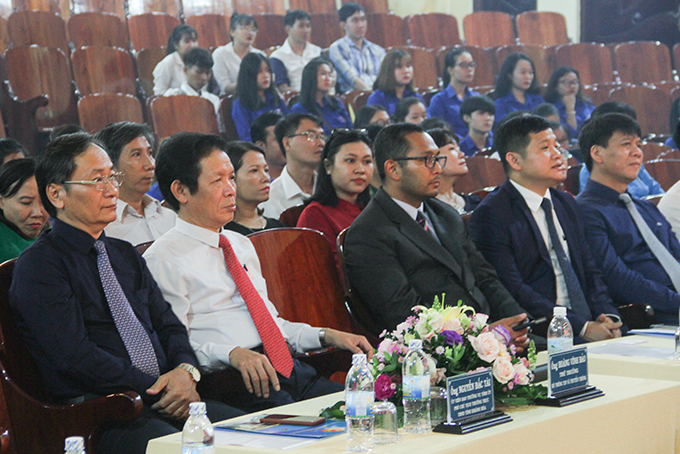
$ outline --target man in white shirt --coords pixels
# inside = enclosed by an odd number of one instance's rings
[[[341,390],[342,386],[316,376],[310,367],[293,359],[292,371],[282,372],[266,346],[270,334],[281,335],[291,350],[300,351],[330,345],[358,352],[371,352],[371,346],[364,337],[329,329],[318,329],[302,323],[294,323],[281,319],[267,295],[266,283],[262,276],[256,251],[248,239],[240,234],[222,229],[224,225],[232,220],[235,209],[234,169],[225,151],[226,143],[218,136],[193,133],[179,133],[166,140],[160,148],[157,177],[166,201],[178,211],[177,225],[157,241],[145,254],[147,263],[165,298],[188,328],[190,341],[202,366],[209,370],[216,370],[231,366],[239,370],[250,394],[242,393],[229,397],[231,404],[248,411],[265,408]],[[256,303],[267,308],[263,312],[276,327],[262,333],[256,319],[263,314],[250,311]],[[231,249],[238,263],[226,261]],[[257,293],[248,292],[248,284],[243,282],[244,276]],[[260,353],[263,343],[268,355]]]
[[[308,13],[302,10],[291,10],[284,16],[284,28],[288,37],[281,47],[274,51],[270,56],[272,68],[275,75],[276,87],[282,92],[290,90],[300,92],[301,86],[302,72],[306,64],[313,59],[321,55],[321,48],[309,42],[312,30],[311,25],[311,19]]]
[[[117,218],[106,227],[105,231],[108,236],[125,240],[134,245],[155,240],[175,225],[176,214],[171,210],[161,206],[160,202],[146,194],[152,185],[155,167],[154,149],[155,139],[149,125],[129,122],[121,122],[108,125],[94,136],[101,143],[108,154],[116,171],[123,173],[123,181],[119,189],[116,212]]]
[[[501,281],[523,309],[536,318],[544,316],[550,320],[555,305],[567,306],[567,315],[580,341],[595,341],[621,336],[621,321],[605,286],[602,273],[597,267],[587,244],[583,226],[577,214],[577,206],[572,196],[553,187],[566,179],[566,153],[557,143],[556,136],[545,119],[535,116],[525,116],[508,121],[499,128],[494,142],[509,179],[498,190],[488,196],[474,211],[468,227],[473,240],[486,259],[496,270]]]
[[[321,154],[326,140],[321,120],[314,116],[307,114],[290,114],[275,125],[275,135],[286,158],[286,165],[283,169],[281,176],[272,182],[270,189],[270,199],[262,205],[266,217],[278,218],[284,210],[303,203],[313,192],[316,173],[319,167]]]
[[[207,86],[212,76],[213,59],[208,50],[197,47],[186,52],[183,58],[184,62],[184,71],[188,79],[178,88],[170,89],[165,92],[164,96],[182,95],[199,96],[210,101],[213,105],[218,119],[218,126],[220,123],[219,119],[220,101],[219,97],[211,93],[207,90]]]

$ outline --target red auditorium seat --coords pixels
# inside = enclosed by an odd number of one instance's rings
[[[631,105],[635,110],[637,114],[637,119],[644,134],[670,134],[669,126],[670,100],[668,95],[661,90],[654,87],[646,86],[641,86],[629,85],[612,89],[609,98],[616,101],[624,102]]]
[[[228,33],[229,27],[228,23],[230,16],[226,17],[222,14],[200,14],[186,17],[185,23],[191,26],[197,31],[198,37],[198,42],[199,46],[209,49],[214,49],[220,46],[228,44],[231,41]]]
[[[342,37],[343,33],[340,26],[337,12],[332,13],[314,13],[310,14],[311,18],[312,30],[311,42],[323,49],[329,48],[332,43]]]
[[[153,128],[160,141],[178,132],[185,131],[213,134],[220,134],[213,104],[208,100],[197,96],[177,95],[151,98],[149,104]]]
[[[253,16],[257,22],[258,26],[258,32],[254,44],[259,49],[264,49],[269,47],[282,45],[288,35],[284,32],[283,21],[284,16],[280,14],[266,13],[261,14],[253,14]]]
[[[71,56],[75,81],[76,85],[81,96],[99,93],[123,93],[137,95],[136,80],[132,58],[126,50],[120,48],[112,47],[89,46],[75,50]]]
[[[80,99],[77,104],[80,121],[81,126],[91,133],[95,133],[107,125],[113,123],[123,121],[129,121],[139,123],[144,123],[144,119],[141,105],[139,99],[132,95],[119,93],[106,93],[86,96]]]
[[[286,11],[284,0],[233,0],[232,3],[233,11],[243,14],[249,14],[251,15],[268,13],[275,14],[285,15]]]
[[[84,13],[75,14],[70,17],[68,23],[68,30],[70,39],[76,49],[86,46],[100,46],[119,47],[124,49],[128,49],[128,36],[125,22],[119,17],[113,13],[83,12]]]
[[[516,44],[514,45],[500,47],[496,49],[497,68],[500,68],[503,62],[511,53],[518,52],[522,52],[528,55],[534,63],[536,71],[536,77],[539,84],[543,84],[547,83],[552,72],[556,69],[555,60],[554,48],[547,47],[542,45],[530,44]]]
[[[385,48],[389,47],[406,45],[408,40],[406,24],[403,18],[393,13],[367,13],[366,15],[368,26],[367,25],[366,39],[379,45]]]
[[[72,6],[72,12],[74,15],[88,12],[105,13],[109,13],[114,14],[124,21],[127,19],[125,7],[125,0],[71,0]]]
[[[337,9],[335,0],[289,0],[290,10],[298,9],[303,10],[311,14],[316,13],[337,14]]]
[[[555,50],[557,67],[566,66],[574,67],[579,73],[582,85],[588,85],[604,83],[612,83],[614,80],[612,60],[612,56],[610,48],[600,43],[577,43],[560,46]]]
[[[166,55],[166,47],[157,47],[145,48],[138,52],[136,56],[138,76],[143,93],[141,94],[146,97],[151,97],[153,94],[153,71],[156,66]]]
[[[615,46],[614,51],[616,63],[616,67],[621,82],[626,83],[637,84],[652,83],[664,81],[673,80],[670,52],[666,45],[658,42],[644,41],[638,41],[634,42],[622,43]]]
[[[568,44],[569,40],[567,35],[566,20],[562,14],[554,12],[540,11],[529,11],[518,14],[515,18],[517,29],[518,41],[525,44],[532,44],[546,46],[552,46]]]
[[[463,25],[464,33],[467,45],[486,47],[494,47],[515,44],[515,36],[511,16],[506,13],[494,11],[482,11],[469,14],[463,20]]]
[[[161,13],[148,13],[128,17],[128,24],[132,48],[138,51],[146,48],[166,46],[169,37],[172,31],[180,22],[178,18],[172,15]]]
[[[17,47],[35,45],[60,49],[67,54],[70,52],[66,31],[65,21],[55,13],[40,11],[18,11],[9,16],[8,23],[8,34],[13,47]]]
[[[183,0],[182,3],[184,17],[188,19],[189,17],[208,14],[220,14],[224,16],[228,22],[234,11],[232,5],[231,0],[211,0],[207,1],[203,0]]]
[[[150,13],[163,13],[174,17],[179,18],[181,11],[181,0],[127,0],[128,9],[127,16],[135,16]]]
[[[424,47],[428,49],[436,49],[445,46],[453,46],[462,44],[460,38],[457,19],[452,15],[440,13],[423,13],[413,15],[407,18],[408,27],[412,46]]]

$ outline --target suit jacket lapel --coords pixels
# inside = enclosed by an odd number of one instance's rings
[[[535,219],[525,200],[508,179],[503,185],[503,189],[507,190],[513,209],[518,209],[526,219],[530,227],[537,245],[539,253],[544,260],[552,267],[552,262],[543,237],[539,229]]]
[[[569,217],[563,205],[553,191],[552,193],[553,206],[561,226],[565,235],[569,251],[570,260],[573,268],[580,280],[582,280],[583,273],[582,264],[579,254],[577,252],[578,241],[577,234],[574,230],[575,224],[569,220]]]

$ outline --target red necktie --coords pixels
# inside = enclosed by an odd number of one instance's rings
[[[293,369],[293,361],[289,350],[279,328],[258,292],[253,285],[246,271],[237,258],[230,243],[224,235],[219,236],[219,246],[223,251],[227,268],[247,306],[262,342],[266,354],[276,371],[288,379]]]

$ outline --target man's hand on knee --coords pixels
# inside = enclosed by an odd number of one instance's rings
[[[269,398],[269,384],[277,391],[281,390],[276,371],[266,356],[248,349],[237,347],[231,351],[229,356],[230,364],[241,372],[244,383],[247,389],[250,393],[254,393],[259,397]]]
[[[189,373],[185,369],[176,368],[171,371],[161,375],[158,379],[146,392],[150,395],[156,395],[162,392],[162,396],[159,401],[152,405],[152,409],[169,418],[177,420],[182,420],[187,419],[190,403],[200,401],[200,397],[196,390],[196,384]]]

